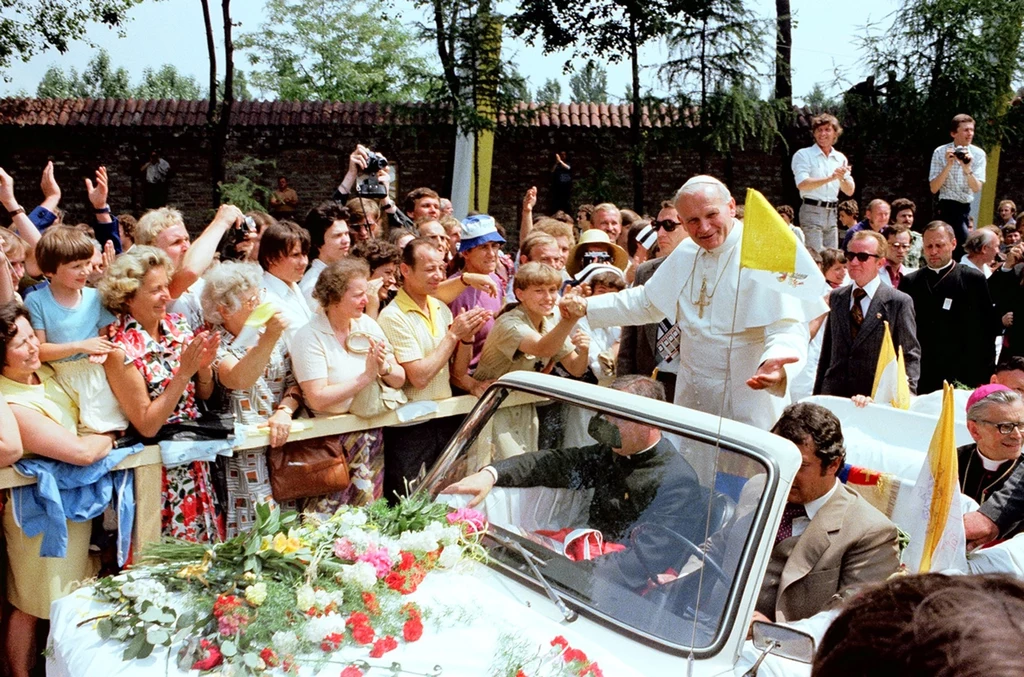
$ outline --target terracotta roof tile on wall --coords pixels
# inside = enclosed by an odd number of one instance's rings
[[[30,126],[45,125],[68,126],[137,126],[187,127],[206,124],[207,100],[62,99],[0,98],[0,125]],[[234,103],[231,116],[233,126],[324,125],[360,126],[394,124],[426,124],[448,120],[442,109],[434,109],[422,103],[403,105],[382,105],[370,102],[239,101]],[[630,106],[622,104],[570,103],[537,104],[520,102],[507,111],[498,111],[498,124],[508,126],[609,128],[630,126]],[[645,105],[641,112],[642,126],[658,127],[681,123],[691,125],[694,113],[663,105],[650,110]],[[806,109],[795,109],[798,125],[807,125],[810,115]]]

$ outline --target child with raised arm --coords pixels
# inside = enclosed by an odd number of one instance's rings
[[[103,307],[97,290],[86,286],[92,267],[94,243],[86,234],[75,228],[64,226],[52,226],[43,234],[36,248],[36,260],[50,284],[27,297],[26,306],[31,315],[31,323],[40,342],[40,360],[51,363],[60,383],[80,407],[79,431],[83,434],[122,431],[128,427],[128,422],[109,387],[102,364],[114,346],[106,337],[106,327],[116,319]]]
[[[497,318],[484,344],[479,363],[473,377],[476,381],[489,382],[511,371],[522,370],[548,372],[556,361],[574,376],[580,376],[588,370],[589,337],[584,332],[574,332],[579,316],[566,315],[557,308],[562,277],[554,268],[542,263],[530,262],[521,266],[514,279],[513,287],[518,303],[508,305]],[[538,449],[539,426],[535,404],[503,408],[494,414],[491,438],[480,437],[469,455],[470,472],[477,470],[495,461]],[[465,367],[457,360],[455,370],[461,372]]]

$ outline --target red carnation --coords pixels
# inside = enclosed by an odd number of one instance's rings
[[[219,665],[223,659],[221,652],[216,644],[205,639],[201,639],[200,646],[202,651],[206,657],[193,663],[192,669],[203,671],[211,669]]]
[[[260,657],[268,667],[277,667],[280,661],[276,653],[271,648],[267,647],[262,650],[259,655]]]
[[[374,629],[368,624],[357,624],[352,627],[353,640],[360,644],[364,645],[373,642],[375,633]]]
[[[401,560],[398,568],[402,571],[407,571],[414,565],[416,560],[414,555],[412,553],[405,551],[400,553]]]
[[[375,595],[371,592],[362,592],[362,598],[364,607],[368,613],[376,615],[380,613],[381,609]]]
[[[419,618],[411,618],[406,621],[403,627],[403,637],[408,642],[413,642],[418,640],[421,638],[423,631],[423,625]]]
[[[597,662],[592,662],[582,671],[580,673],[580,677],[586,677],[587,675],[591,675],[594,677],[603,677],[603,673],[598,666]]]
[[[341,671],[340,677],[363,677],[364,673],[361,669],[355,666],[350,665]]]
[[[564,649],[568,649],[569,647],[568,641],[562,636],[556,636],[551,642],[551,646],[559,646]]]
[[[384,654],[397,648],[397,642],[392,636],[387,636],[376,641],[373,646],[370,652],[370,656],[374,658],[381,658]]]
[[[516,676],[517,677],[527,677],[527,676],[521,669],[517,671]]]
[[[346,621],[346,625],[350,626],[354,626],[361,625],[369,623],[369,619],[367,615],[361,612],[353,612]]]
[[[588,660],[586,654],[581,650],[573,648],[567,648],[563,654],[563,658],[566,663],[570,663],[576,661],[580,661],[586,663]]]

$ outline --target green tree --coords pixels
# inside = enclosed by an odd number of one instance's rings
[[[502,90],[500,95],[514,102],[522,102],[529,103],[533,101],[526,79],[521,74],[517,69],[513,68],[506,79],[501,84]]]
[[[80,75],[73,67],[66,74],[57,66],[51,66],[45,73],[37,89],[37,97],[44,98],[129,98],[131,91],[128,71],[122,67],[116,68],[111,67],[109,54],[101,49],[88,63]]]
[[[51,65],[44,74],[36,90],[36,97],[43,99],[48,98],[58,99],[69,98],[82,98],[86,96],[85,86],[76,70],[72,68],[66,73],[56,65]]]
[[[548,78],[541,87],[538,88],[535,98],[540,103],[558,103],[561,99],[561,85],[559,81],[551,78]]]
[[[0,73],[4,73],[15,58],[27,61],[36,55],[52,48],[64,54],[68,51],[70,43],[81,40],[87,41],[86,31],[92,25],[98,23],[115,30],[122,36],[129,9],[142,0],[1,0],[0,5],[3,9],[0,19]]]
[[[142,78],[138,85],[133,89],[133,97],[143,99],[165,99],[197,100],[203,98],[203,92],[195,77],[181,73],[171,64],[165,64],[158,69],[147,68],[143,70]]]
[[[821,84],[816,82],[811,91],[803,97],[804,105],[814,113],[829,112],[835,113],[839,108],[840,102],[833,97],[826,94]]]
[[[417,46],[412,31],[383,14],[383,10],[363,0],[348,2],[344,0],[314,0],[298,3],[281,0],[267,0],[265,13],[273,18],[254,32],[242,34],[236,41],[236,47],[246,52],[251,67],[251,84],[260,91],[269,92],[280,99],[297,100],[400,102],[420,100],[424,93],[423,79],[419,77],[426,66],[425,60],[417,54]]]
[[[645,44],[663,38],[682,5],[684,0],[557,0],[521,0],[516,14],[511,16],[509,22],[511,30],[530,44],[540,41],[546,54],[570,48],[574,59],[589,59],[596,55],[612,64],[626,59],[630,63],[632,87],[630,129],[632,146],[633,206],[638,211],[644,211],[644,182],[643,169],[646,140],[641,125],[641,96],[639,50]]]
[[[945,138],[949,121],[956,113],[967,112],[978,120],[977,137],[983,145],[1001,140],[1005,106],[1012,94],[1011,80],[1024,66],[1021,39],[1021,18],[1024,13],[1024,0],[906,0],[892,16],[892,26],[886,32],[872,31],[863,42],[867,62],[877,78],[886,78],[884,85],[885,101],[872,119],[870,111],[862,111],[865,122],[875,123],[881,114],[891,115],[893,107],[913,105],[917,108],[907,119],[907,124],[890,128],[887,141],[903,144],[919,141],[923,147],[935,146],[935,138]]]
[[[607,78],[607,70],[603,65],[589,59],[582,69],[572,75],[569,80],[570,92],[570,100],[575,103],[608,103]]]

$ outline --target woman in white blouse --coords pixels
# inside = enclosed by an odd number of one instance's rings
[[[364,313],[368,300],[369,266],[361,259],[347,258],[329,265],[321,274],[313,291],[313,297],[321,307],[312,320],[295,335],[291,348],[294,374],[301,388],[305,402],[315,416],[349,413],[354,397],[379,379],[390,388],[399,389],[405,384],[405,374],[383,332],[374,320]],[[360,506],[381,497],[383,465],[382,433],[380,428],[341,435],[349,459],[351,483],[344,502]]]

